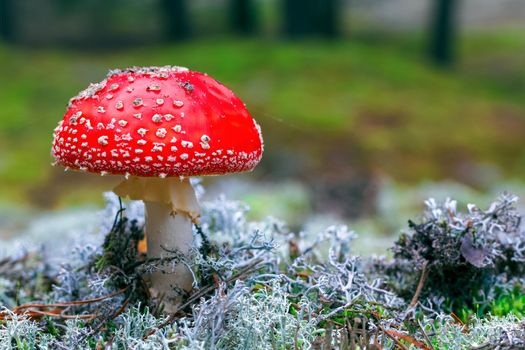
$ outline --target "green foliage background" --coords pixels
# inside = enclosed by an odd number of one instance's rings
[[[209,73],[238,93],[263,127],[267,154],[255,176],[277,171],[283,150],[290,162],[297,161],[300,170],[310,175],[337,170],[342,162],[365,173],[386,174],[401,182],[448,178],[482,186],[475,165],[488,163],[495,165],[506,178],[521,178],[525,168],[525,149],[523,145],[525,120],[525,34],[516,28],[487,31],[471,31],[460,39],[460,63],[452,71],[431,67],[422,55],[423,37],[407,34],[377,36],[364,34],[342,40],[328,41],[283,42],[233,39],[214,41],[201,40],[178,44],[129,49],[92,51],[51,48],[42,49],[0,46],[0,199],[39,204],[39,197],[49,197],[40,204],[54,206],[62,203],[91,200],[95,191],[61,190],[68,182],[78,183],[77,178],[65,181],[59,170],[51,170],[49,153],[52,130],[65,111],[65,105],[69,98],[88,84],[103,79],[109,68],[139,65],[181,65]],[[107,188],[107,183],[84,177],[91,188]]]

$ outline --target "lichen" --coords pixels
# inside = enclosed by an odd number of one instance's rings
[[[107,195],[108,204],[102,215],[101,234],[105,236],[103,244],[84,244],[74,249],[60,267],[50,266],[45,256],[36,251],[7,258],[0,262],[0,301],[4,307],[0,313],[0,349],[282,349],[343,349],[353,342],[367,346],[376,342],[383,349],[393,349],[401,342],[407,348],[464,349],[468,348],[509,349],[524,347],[525,325],[509,308],[507,316],[500,305],[506,298],[492,298],[497,295],[513,297],[521,294],[524,252],[520,217],[514,206],[517,198],[505,194],[485,211],[470,205],[467,212],[460,212],[452,200],[441,204],[428,200],[427,210],[419,223],[411,222],[407,232],[393,247],[394,259],[363,259],[351,253],[355,233],[342,226],[332,226],[314,235],[294,234],[280,221],[270,217],[257,223],[247,219],[248,208],[245,204],[222,197],[203,203],[201,222],[193,228],[196,245],[188,260],[181,261],[175,252],[162,257],[173,264],[186,263],[195,271],[194,291],[175,315],[165,315],[148,293],[142,276],[161,261],[150,261],[137,252],[137,243],[143,236],[143,206],[135,201],[123,205],[115,195]],[[474,291],[481,286],[485,298],[495,300],[485,312],[471,313],[462,321],[450,314],[480,303],[481,294]],[[423,269],[428,269],[421,293],[413,305],[414,294]],[[25,315],[17,305],[25,303],[43,303],[54,307],[27,307]],[[468,271],[470,285],[460,276],[450,275],[459,271]],[[457,295],[459,282],[465,290]],[[203,188],[196,183],[200,197]],[[500,316],[488,316],[491,310]]]

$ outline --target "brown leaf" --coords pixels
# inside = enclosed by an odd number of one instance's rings
[[[384,329],[385,333],[386,333],[392,337],[397,337],[421,349],[426,350],[431,350],[430,348],[423,343],[406,334],[396,330],[390,329]]]

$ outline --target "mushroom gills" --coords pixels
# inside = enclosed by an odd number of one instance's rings
[[[189,216],[194,222],[200,214],[199,205],[196,198],[194,190],[188,178],[181,179],[173,177],[162,178],[150,177],[141,177],[132,176],[124,180],[113,189],[114,193],[123,198],[128,198],[134,200],[141,200],[145,202],[160,202],[170,206],[173,214],[181,214]]]

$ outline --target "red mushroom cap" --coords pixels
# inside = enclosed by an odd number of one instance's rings
[[[74,169],[99,173],[122,174],[138,176],[191,176],[214,175],[252,170],[261,159],[263,148],[260,129],[240,99],[230,90],[208,75],[179,67],[165,66],[110,71],[106,79],[100,83],[92,84],[77,96],[71,99],[63,119],[55,130],[52,151],[57,163]]]

